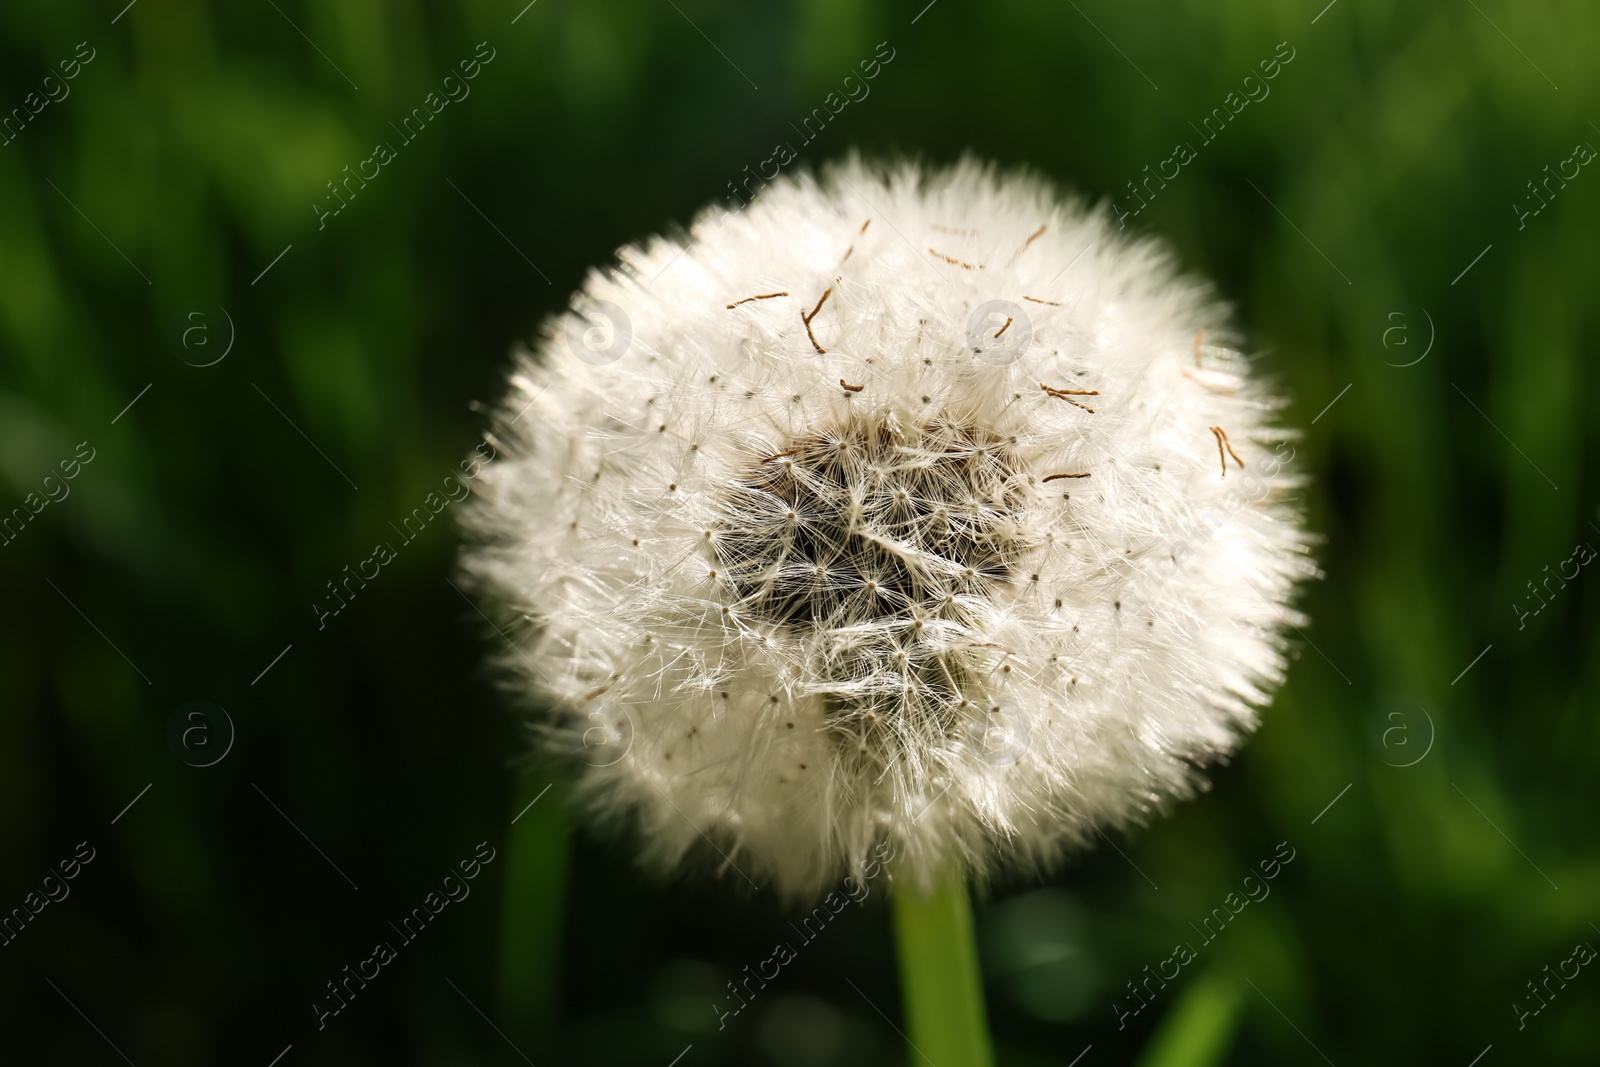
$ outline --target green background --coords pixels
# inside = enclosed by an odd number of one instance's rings
[[[1184,0],[1179,3],[724,3],[705,0],[503,3],[173,2],[10,4],[0,16],[0,109],[19,107],[85,41],[95,58],[0,151],[0,505],[17,507],[85,440],[96,458],[0,552],[0,908],[14,908],[83,840],[96,857],[0,954],[0,1058],[8,1062],[269,1063],[426,1063],[855,1064],[903,1062],[898,985],[882,892],[846,914],[722,1031],[713,1010],[730,978],[768,956],[794,916],[731,885],[657,884],[635,871],[625,845],[565,826],[559,773],[526,761],[520,706],[483,664],[499,639],[453,581],[457,538],[448,512],[320,631],[309,603],[434,489],[478,440],[508,357],[618,245],[684,222],[787,139],[810,167],[851,150],[951,161],[967,149],[1104,199],[1189,140],[1200,152],[1129,226],[1170,240],[1184,268],[1213,277],[1291,407],[1325,579],[1306,592],[1298,658],[1260,733],[1200,799],[1040,883],[999,886],[976,909],[991,1020],[1002,1064],[1441,1063],[1594,1063],[1600,1043],[1600,976],[1587,967],[1519,1030],[1513,1003],[1585,939],[1597,945],[1597,580],[1586,568],[1522,626],[1515,607],[1583,541],[1600,548],[1595,382],[1600,174],[1588,166],[1519,225],[1530,182],[1600,138],[1600,10],[1583,3]],[[497,858],[322,1031],[309,1004],[483,840]],[[312,206],[483,40],[496,55],[476,80],[321,230]],[[215,766],[187,767],[167,740],[168,720],[195,698],[226,707],[238,736]],[[1271,888],[1204,948],[1191,930],[1284,841],[1295,854]],[[895,57],[809,146],[790,131],[885,40]],[[1282,42],[1296,56],[1211,144],[1190,131]],[[1121,1029],[1112,1003],[1183,940],[1200,956]]]

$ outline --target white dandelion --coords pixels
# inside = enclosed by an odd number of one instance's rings
[[[704,214],[685,237],[623,248],[616,268],[593,274],[535,354],[521,356],[489,437],[501,456],[478,477],[465,568],[519,622],[506,664],[547,705],[546,743],[577,757],[579,800],[600,818],[631,828],[649,867],[666,872],[699,863],[803,899],[893,848],[895,877],[928,887],[953,868],[969,879],[1050,866],[1103,829],[1137,822],[1203,783],[1202,768],[1234,750],[1285,671],[1283,628],[1304,623],[1288,605],[1295,583],[1315,572],[1289,491],[1292,434],[1271,424],[1277,401],[1228,342],[1225,309],[1153,242],[1120,236],[1102,213],[1061,198],[1044,182],[967,161],[947,170],[876,169],[851,161],[822,177],[778,180],[741,214]]]

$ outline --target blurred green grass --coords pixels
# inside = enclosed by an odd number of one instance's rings
[[[1300,659],[1259,735],[1200,801],[1062,872],[1047,889],[1062,906],[1009,911],[1038,886],[1006,886],[977,912],[1002,1063],[1126,1062],[1219,1041],[1221,1063],[1308,1062],[1308,1040],[1335,1062],[1468,1062],[1490,1043],[1511,1062],[1589,1063],[1600,1037],[1599,980],[1583,975],[1520,1031],[1510,1004],[1596,922],[1596,595],[1585,573],[1521,630],[1512,603],[1595,529],[1598,178],[1586,168],[1520,229],[1512,204],[1579,140],[1600,146],[1593,5],[1430,2],[1092,4],[611,1],[600,4],[216,4],[12,6],[0,18],[0,109],[20,107],[81,41],[96,57],[0,151],[0,500],[13,508],[85,439],[97,458],[0,553],[0,892],[13,904],[79,839],[103,855],[5,951],[6,1050],[22,1060],[110,1055],[46,977],[137,1063],[267,1062],[286,1043],[312,1063],[517,1061],[470,1001],[556,1061],[692,1063],[875,1063],[900,1056],[899,1037],[844,977],[892,1015],[898,1000],[885,910],[869,909],[799,962],[765,1013],[722,1032],[675,1007],[684,976],[731,975],[766,952],[786,917],[768,900],[642,881],[619,844],[512,816],[543,782],[520,777],[521,707],[480,664],[498,638],[452,588],[454,532],[436,522],[321,632],[308,604],[456,466],[483,426],[468,404],[496,396],[505,359],[617,245],[687,220],[778,142],[883,40],[896,58],[800,156],[804,167],[860,149],[949,160],[966,151],[1039,170],[1092,198],[1119,196],[1284,40],[1297,57],[1130,225],[1168,238],[1184,267],[1212,277],[1290,403],[1326,580],[1308,592]],[[449,863],[486,837],[515,858],[321,1033],[306,1003]],[[1283,839],[1300,858],[1151,1010],[1119,1031],[1111,1003]],[[311,204],[482,40],[498,51],[471,87],[321,231]],[[234,752],[212,769],[184,767],[165,746],[167,716],[195,697],[227,706],[239,730]],[[238,332],[229,357],[209,369],[185,366],[171,329],[198,302],[225,306]],[[352,891],[255,791],[254,782],[362,887]],[[550,1003],[520,1021],[495,1006],[501,982]],[[1418,346],[1431,319],[1429,356],[1383,343],[1397,320]],[[108,820],[149,782],[152,790],[113,827]]]

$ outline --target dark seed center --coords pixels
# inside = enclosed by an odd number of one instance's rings
[[[961,621],[960,598],[985,593],[1006,582],[1025,545],[1016,528],[1016,508],[1021,495],[1017,463],[1005,444],[990,432],[941,420],[895,431],[882,424],[857,423],[789,443],[787,451],[753,463],[731,492],[714,544],[721,567],[744,609],[790,627],[837,629],[886,620],[902,620],[916,634],[927,620]]]

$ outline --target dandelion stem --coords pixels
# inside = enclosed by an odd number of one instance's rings
[[[906,881],[896,885],[892,894],[895,926],[912,1067],[991,1067],[993,1062],[965,879],[957,872],[949,872],[935,886],[932,895],[923,895]]]

